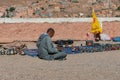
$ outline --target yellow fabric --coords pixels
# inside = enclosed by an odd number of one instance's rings
[[[93,33],[97,33],[98,32],[102,33],[102,29],[99,21],[93,9],[92,15],[93,19],[92,23],[92,27],[91,32]]]

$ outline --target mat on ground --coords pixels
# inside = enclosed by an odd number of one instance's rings
[[[22,51],[24,52],[24,54],[29,56],[36,57],[37,57],[38,53],[38,50],[36,49],[26,49]]]

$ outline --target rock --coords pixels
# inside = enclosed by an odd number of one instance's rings
[[[56,12],[60,12],[60,8],[61,7],[58,6],[54,7],[54,8]]]

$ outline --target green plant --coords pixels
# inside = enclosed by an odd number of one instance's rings
[[[116,9],[119,10],[120,10],[120,6]]]
[[[15,9],[15,7],[10,7],[9,10],[11,12],[13,12]]]

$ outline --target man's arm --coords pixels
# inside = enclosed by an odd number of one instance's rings
[[[51,37],[46,37],[46,44],[48,51],[48,53],[57,53],[58,51],[58,49],[54,47],[52,42],[50,38]]]

